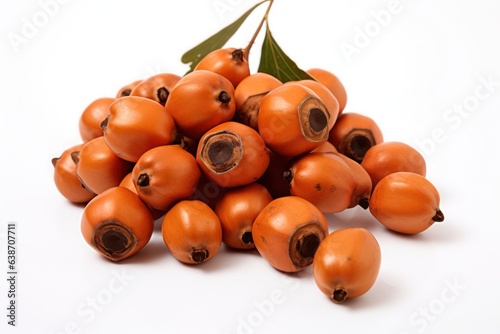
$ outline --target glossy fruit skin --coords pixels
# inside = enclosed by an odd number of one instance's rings
[[[219,219],[213,210],[203,202],[195,200],[183,200],[174,205],[165,215],[162,222],[162,236],[166,245],[174,257],[180,261],[187,264],[197,264],[205,262],[213,258],[219,251],[222,241],[222,230]]]
[[[138,193],[132,177],[132,172],[131,172],[125,176],[122,180],[119,185],[120,187],[124,187],[128,189],[138,195]],[[160,218],[165,214],[165,210],[159,210],[152,208],[148,206],[152,214],[154,220],[156,220]]]
[[[131,191],[123,187],[113,187],[96,196],[87,204],[82,213],[81,226],[81,232],[86,242],[95,250],[109,259],[115,261],[119,261],[129,257],[135,254],[139,251],[148,243],[152,236],[154,223],[151,213],[146,205],[140,200],[138,196]],[[96,238],[97,232],[100,228],[111,223],[115,225],[124,226],[124,229],[130,233],[129,240],[132,244],[129,250],[120,254],[115,252],[111,249],[107,249],[99,246]],[[107,241],[116,241],[116,238],[111,238]]]
[[[123,178],[119,185],[119,186],[124,187],[137,194],[137,191],[135,187],[134,182],[132,178],[132,172],[130,172]]]
[[[138,83],[130,93],[130,96],[138,96],[150,99],[164,106],[168,97],[170,93],[173,88],[181,78],[180,76],[173,73],[160,73],[149,77]]]
[[[265,173],[270,161],[269,152],[264,142],[258,133],[253,129],[243,124],[231,121],[220,124],[206,132],[200,140],[197,151],[196,159],[200,168],[205,176],[211,181],[225,188],[231,188],[246,185],[256,181]],[[232,165],[227,166],[228,170],[214,171],[213,164],[206,156],[210,152],[209,145],[212,139],[221,135],[232,138],[238,145],[238,151],[240,152],[239,159],[234,161]],[[228,142],[224,138],[221,143]]]
[[[144,80],[136,80],[132,82],[121,87],[117,92],[115,98],[119,98],[127,96],[130,96],[131,92],[139,83],[143,81]]]
[[[61,195],[71,202],[76,203],[86,203],[92,199],[96,194],[85,188],[78,177],[76,171],[76,164],[71,157],[71,153],[80,151],[84,144],[78,144],[66,149],[60,156],[60,157],[52,159],[53,167],[54,165],[54,173],[53,175],[54,183]]]
[[[236,188],[229,189],[219,201],[216,206],[215,211],[221,223],[223,234],[223,243],[230,247],[238,249],[250,249],[255,248],[251,232],[253,223],[258,215],[273,199],[267,189],[263,186],[257,183],[253,183],[248,185]]]
[[[250,97],[258,95],[266,94],[273,89],[283,85],[281,81],[275,77],[269,74],[262,72],[257,72],[248,76],[241,81],[238,86],[235,87],[235,96],[236,108],[240,109]]]
[[[118,186],[123,178],[132,171],[133,165],[132,163],[122,159],[115,154],[108,146],[102,136],[94,139],[86,143],[82,148],[76,157],[78,159],[77,166],[77,175],[86,188],[95,193],[99,194],[112,187]]]
[[[109,113],[109,109],[111,105],[115,100],[115,98],[106,97],[102,97],[97,99],[92,102],[85,108],[80,117],[79,122],[79,132],[82,139],[84,143],[85,143],[95,138],[104,135],[100,125],[103,120],[107,117]]]
[[[324,69],[318,68],[312,68],[306,71],[306,72],[316,80],[321,83],[329,89],[337,99],[339,104],[339,116],[345,108],[347,101],[347,94],[344,86],[337,76],[330,72]]]
[[[231,82],[235,88],[242,80],[250,75],[250,71],[248,61],[248,56],[245,50],[231,47],[214,50],[206,55],[196,66],[194,70],[206,70],[211,71],[223,76]]]
[[[310,89],[302,85],[295,83],[290,83],[276,88],[271,91],[262,99],[258,116],[258,126],[259,132],[268,147],[273,151],[284,156],[295,156],[309,152],[319,146],[328,139],[328,126],[330,117],[326,107],[317,95]],[[317,119],[318,123],[313,126],[309,123],[311,119]]]
[[[235,118],[237,121],[249,126],[258,131],[258,124],[257,119],[260,108],[260,103],[262,99],[267,93],[283,84],[280,80],[269,74],[261,72],[257,72],[250,75],[245,78],[236,86],[234,95],[236,104],[236,111]]]
[[[432,183],[424,177],[418,174],[410,172],[395,172],[384,177],[375,187],[372,194],[369,207],[372,214],[377,220],[390,230],[405,234],[417,234],[426,230],[436,222],[443,222],[444,216],[439,207],[440,201],[440,197],[438,191]]]
[[[358,113],[351,112],[347,113],[344,113],[339,116],[334,126],[330,131],[328,141],[332,143],[337,149],[341,153],[358,162],[361,163],[367,150],[373,146],[383,142],[383,135],[377,123],[370,117]]]
[[[313,266],[313,274],[315,282],[318,287],[322,292],[336,303],[341,303],[346,299],[359,297],[369,291],[375,283],[379,273],[381,262],[381,250],[378,242],[372,233],[363,228],[354,227],[352,228],[345,228],[334,231],[325,238],[320,244],[314,257]]]
[[[143,97],[133,96],[128,96],[116,100],[110,107],[108,116],[106,120],[102,125],[104,132],[104,139],[111,150],[118,156],[125,160],[133,162],[137,162],[141,155],[151,148],[158,146],[170,144],[176,139],[177,133],[175,124],[173,119],[164,109],[159,103]]]
[[[231,121],[235,112],[234,88],[230,81],[217,73],[205,70],[197,70],[185,75],[173,88],[165,105],[165,109],[173,117],[179,132],[189,138],[195,139],[199,139],[209,130],[215,126],[224,122]]]
[[[327,153],[310,153],[298,157],[292,162],[289,171],[283,176],[290,181],[290,193],[305,199],[312,203],[320,210],[324,213],[336,213],[346,210],[350,205],[352,196],[357,186],[356,178],[351,169],[341,158],[333,154]]]
[[[352,208],[359,205],[364,209],[368,209],[369,202],[373,188],[372,181],[368,173],[359,163],[348,157],[338,152],[333,154],[335,154],[341,158],[351,169],[355,177],[356,181],[356,188],[354,189],[350,204],[348,208]]]
[[[151,207],[156,209],[165,211],[178,201],[188,198],[193,195],[201,175],[195,158],[177,145],[165,145],[153,148],[144,153],[137,162],[132,171],[132,177],[139,197]]]
[[[292,261],[294,247],[298,246],[294,242],[293,234],[304,229],[311,229],[315,234],[318,244],[328,233],[328,225],[325,217],[314,205],[302,198],[294,196],[288,196],[275,199],[268,204],[260,213],[255,220],[252,228],[252,232],[255,245],[260,254],[270,265],[279,270],[285,272],[296,272],[302,270],[311,264],[313,259],[315,249],[309,250],[309,254],[300,261]]]
[[[314,91],[326,106],[329,112],[330,116],[328,128],[331,130],[335,123],[339,115],[339,103],[337,99],[334,95],[326,86],[319,82],[314,80],[305,79],[303,80],[296,81],[296,83],[300,84]]]
[[[366,153],[361,165],[368,173],[370,175],[373,185],[376,185],[381,179],[389,174],[396,172],[403,171],[416,173],[422,176],[426,177],[426,163],[424,158],[416,149],[405,143],[394,141],[389,142],[384,142],[371,147]]]

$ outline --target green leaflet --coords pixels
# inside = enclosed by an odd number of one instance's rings
[[[200,61],[205,56],[212,51],[222,48],[240,27],[246,19],[253,11],[256,8],[269,0],[264,0],[251,8],[235,21],[193,48],[184,53],[184,54],[181,58],[182,63],[186,64],[190,64],[190,70],[186,74],[194,70],[196,66]]]
[[[286,55],[274,39],[269,28],[268,24],[266,24],[266,34],[263,42],[260,62],[258,72],[264,72],[275,77],[284,83],[290,81],[296,81],[306,79],[314,80],[311,76],[297,66],[295,62]]]

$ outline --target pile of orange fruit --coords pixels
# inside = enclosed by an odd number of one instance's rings
[[[116,96],[95,99],[81,113],[79,128],[82,141],[53,159],[55,184],[61,195],[73,203],[85,203],[81,220],[81,231],[86,242],[96,251],[114,262],[131,257],[145,247],[152,237],[154,222],[161,220],[163,239],[172,256],[185,263],[199,265],[215,257],[222,245],[238,249],[256,249],[271,266],[282,272],[297,272],[313,264],[314,279],[320,290],[337,303],[362,295],[370,289],[378,276],[381,260],[380,246],[371,231],[357,226],[330,231],[325,214],[334,214],[359,206],[370,211],[376,220],[391,230],[406,234],[420,233],[445,218],[439,207],[439,193],[426,176],[426,166],[423,155],[403,142],[384,142],[382,132],[374,120],[366,115],[345,111],[347,100],[346,90],[338,77],[328,70],[316,68],[306,71],[313,79],[283,82],[267,73],[250,73],[245,49],[221,48],[210,53],[197,64],[193,71],[181,76],[171,73],[160,73],[117,89]]]

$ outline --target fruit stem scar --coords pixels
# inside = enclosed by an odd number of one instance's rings
[[[102,222],[93,231],[91,239],[94,246],[105,256],[113,261],[117,261],[124,258],[137,246],[138,242],[137,238],[129,227],[126,226],[114,219],[110,219]]]
[[[169,91],[164,87],[162,87],[157,90],[157,96],[161,105],[164,106],[165,106],[167,100],[169,95]]]
[[[347,297],[347,291],[343,288],[337,288],[339,289],[335,289],[332,293],[332,299],[334,302],[339,304],[345,301]]]
[[[317,132],[321,131],[327,126],[328,120],[325,114],[321,109],[317,108],[313,108],[310,110],[309,117],[309,122],[313,131]]]
[[[231,100],[231,95],[225,91],[224,90],[220,92],[217,98],[219,102],[223,103],[224,104],[228,104]]]
[[[361,198],[358,203],[359,206],[365,210],[368,209],[369,205],[369,199],[367,198]]]
[[[309,94],[299,105],[298,108],[298,114],[300,126],[302,133],[307,140],[313,142],[319,142],[327,139],[329,134],[328,125],[329,118],[330,116],[323,102],[317,98]]]
[[[130,96],[130,95],[132,91],[132,89],[128,88],[126,89],[124,89],[121,93],[121,97],[123,97]]]
[[[290,236],[288,242],[289,248],[288,253],[291,261],[296,268],[303,268],[312,263],[315,254],[320,243],[326,236],[326,232],[315,220],[304,224],[295,229]]]
[[[367,150],[376,144],[371,130],[362,128],[355,128],[350,131],[341,142],[339,146],[339,151],[347,156],[351,158],[359,163],[362,161]]]
[[[232,155],[233,147],[232,143],[228,140],[220,139],[222,140],[214,141],[208,150],[208,156],[212,162],[215,166],[219,166],[225,163],[230,159]]]
[[[224,130],[212,134],[206,137],[202,143],[201,154],[201,158],[203,162],[209,169],[215,173],[223,173],[228,171],[237,166],[243,157],[243,145],[239,136],[229,131]]]
[[[303,258],[313,257],[320,243],[319,237],[315,234],[309,234],[311,235],[307,235],[303,238],[298,240],[296,246],[299,253]]]
[[[198,263],[202,263],[203,262],[207,259],[209,255],[208,250],[204,249],[194,249],[191,253],[191,258],[194,262]]]
[[[249,245],[254,243],[253,238],[251,231],[245,231],[242,235],[241,239],[244,244]]]
[[[140,174],[137,180],[137,185],[140,187],[148,187],[150,183],[150,181],[149,177],[147,173],[144,173]]]
[[[233,51],[232,50],[231,56],[232,54],[232,59],[236,62],[243,62],[244,60],[243,56],[244,54],[244,53],[242,49],[237,49]]]
[[[118,231],[113,230],[109,230],[105,232],[104,232],[102,236],[102,239],[104,247],[111,253],[124,251],[126,248],[127,243],[127,239],[123,234]]]

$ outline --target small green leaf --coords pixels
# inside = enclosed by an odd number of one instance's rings
[[[284,83],[290,81],[296,81],[306,79],[310,79],[314,80],[311,76],[297,66],[295,62],[288,57],[274,39],[268,25],[266,25],[266,34],[263,42],[260,62],[258,72],[263,72],[272,75]]]
[[[259,6],[263,3],[270,0],[265,0],[255,5],[244,13],[241,17],[204,41],[186,52],[184,54],[181,58],[182,63],[186,64],[190,64],[190,70],[186,74],[194,70],[197,64],[209,53],[215,50],[222,48],[240,27],[246,19],[253,11],[253,10]]]

